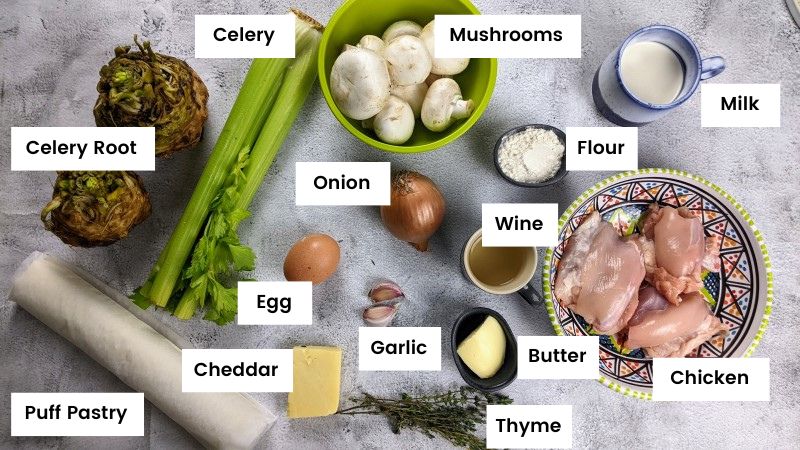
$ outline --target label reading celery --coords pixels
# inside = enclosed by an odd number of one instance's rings
[[[195,15],[195,58],[295,58],[295,16],[291,14],[284,15]]]

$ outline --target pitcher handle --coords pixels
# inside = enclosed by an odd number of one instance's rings
[[[725,70],[725,61],[722,57],[718,56],[706,58],[701,61],[701,72],[700,79],[705,80],[714,77],[718,75]]]
[[[517,292],[526,302],[533,306],[539,304],[544,303],[544,299],[538,291],[529,283]]]

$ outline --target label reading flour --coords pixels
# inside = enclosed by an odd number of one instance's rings
[[[151,127],[11,127],[11,171],[110,171],[115,170],[138,171],[155,171],[155,128]]]
[[[11,436],[144,436],[144,393],[11,393]]]
[[[638,170],[638,127],[566,127],[566,170],[571,171],[607,171]]]
[[[391,175],[389,162],[296,162],[296,205],[319,206],[354,205],[390,205],[390,185]]]
[[[554,203],[529,204],[515,203],[483,203],[482,208],[482,245],[486,247],[555,247],[558,243],[558,204]]]
[[[714,84],[701,84],[701,127],[780,127],[781,105],[779,84]]]
[[[599,379],[599,336],[518,336],[518,379]]]
[[[237,325],[312,325],[312,283],[306,281],[286,282],[271,282],[239,281],[238,286],[238,303]]]
[[[572,448],[572,405],[487,405],[486,428],[487,448]]]
[[[654,358],[653,363],[653,400],[658,401],[770,401],[770,363],[768,358]]]
[[[291,392],[293,388],[293,350],[289,349],[182,349],[182,392]]]
[[[581,58],[581,15],[436,15],[434,27],[434,58]]]
[[[284,15],[195,15],[195,58],[295,58],[295,16],[291,14]]]
[[[366,371],[441,371],[441,328],[437,327],[359,327],[359,370]]]

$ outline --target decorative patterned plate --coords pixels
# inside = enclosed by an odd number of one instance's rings
[[[689,357],[747,357],[752,354],[766,329],[771,308],[773,289],[770,261],[761,234],[741,205],[719,187],[697,176],[680,171],[665,169],[643,169],[616,175],[602,181],[586,191],[566,210],[559,220],[559,246],[547,250],[543,270],[543,289],[547,310],[557,335],[588,335],[593,333],[583,318],[560,306],[553,296],[556,270],[566,241],[589,213],[597,210],[604,219],[615,225],[621,233],[631,234],[642,214],[652,202],[676,207],[684,206],[699,213],[702,218],[706,235],[719,235],[722,270],[718,273],[704,273],[704,294],[714,313],[731,329],[726,337],[713,339],[692,352]],[[646,357],[641,349],[625,350],[611,337],[600,336],[600,381],[617,392],[643,399],[652,399],[652,360]]]

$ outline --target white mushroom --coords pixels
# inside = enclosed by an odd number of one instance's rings
[[[419,37],[424,43],[432,59],[432,65],[431,74],[450,76],[463,72],[468,66],[470,58],[434,58],[434,24],[435,20],[431,20],[422,30]]]
[[[473,100],[463,100],[460,88],[456,82],[450,78],[441,78],[432,83],[429,88],[422,105],[421,112],[421,118],[423,123],[429,130],[438,132],[444,130],[450,125],[457,120],[465,118],[470,116],[474,109]]]
[[[381,55],[385,46],[385,42],[379,37],[374,35],[366,35],[362,37],[357,45],[357,47],[366,49],[371,50]]]
[[[419,118],[423,101],[428,90],[428,86],[425,82],[421,83],[404,86],[392,86],[390,90],[391,94],[408,103],[412,110],[415,118]]]
[[[389,65],[389,74],[394,85],[404,86],[424,82],[430,73],[432,63],[431,58],[423,43],[419,38],[407,35],[403,35],[389,42],[384,49],[383,56]]]
[[[408,35],[416,37],[420,34],[422,27],[418,24],[409,20],[402,20],[393,23],[385,30],[382,36],[383,41],[387,43],[396,38],[403,35]]]
[[[397,145],[405,143],[411,136],[414,129],[415,121],[411,107],[406,102],[395,96],[390,96],[386,106],[374,117],[372,125],[379,139],[384,142]]]
[[[330,85],[331,93],[335,103],[345,116],[358,120],[368,119],[382,110],[388,101],[390,94],[390,80],[386,63],[377,53],[366,49],[351,47],[339,55],[332,68],[330,76]]]

